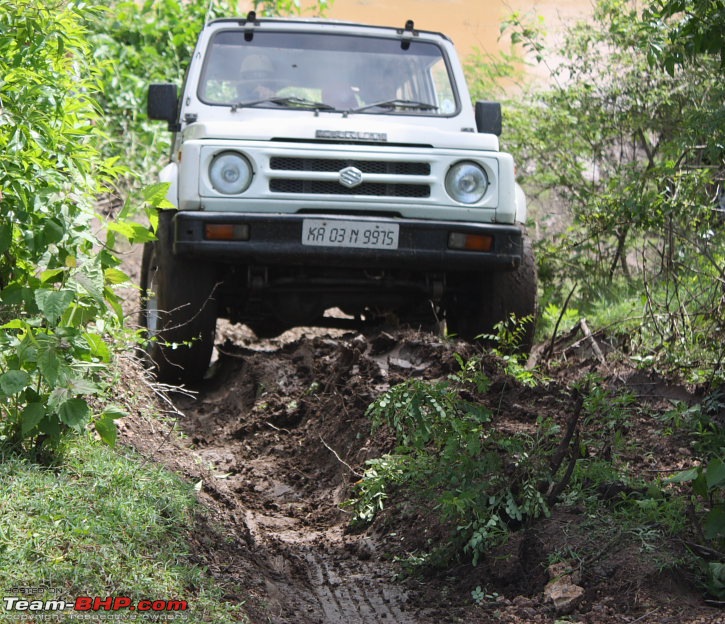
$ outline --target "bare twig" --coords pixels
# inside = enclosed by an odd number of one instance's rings
[[[644,620],[650,616],[653,615],[659,611],[659,607],[658,607],[653,610],[648,612],[632,621],[630,624],[636,624],[636,623]]]
[[[336,451],[325,442],[321,435],[319,437],[324,446],[334,455],[339,462],[349,469],[351,473],[355,476],[362,479],[364,475],[357,472],[346,462],[342,459]]]
[[[593,350],[598,359],[602,365],[606,365],[606,360],[598,344],[592,334],[584,318],[580,319],[580,325],[583,332],[585,336],[590,342]]]
[[[558,318],[553,331],[550,343],[545,355],[544,360],[548,361],[552,354],[556,337],[560,323],[568,307],[569,302],[575,291],[578,285],[579,284],[575,284],[570,291],[566,299]]]
[[[579,395],[574,412],[567,422],[567,428],[563,439],[562,439],[556,452],[552,458],[550,464],[552,475],[556,475],[568,453],[569,459],[565,473],[562,477],[559,482],[553,484],[547,495],[547,501],[550,506],[554,504],[560,495],[568,485],[572,475],[576,462],[579,458],[579,437],[578,425],[583,408],[586,391],[578,393]]]

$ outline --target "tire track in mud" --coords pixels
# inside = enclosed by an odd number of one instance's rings
[[[255,535],[255,543],[270,568],[275,572],[274,578],[266,578],[267,590],[275,602],[279,616],[274,622],[338,624],[342,622],[353,624],[377,624],[384,622],[411,624],[423,621],[407,612],[408,593],[395,583],[393,569],[384,562],[368,562],[350,554],[338,537],[316,533],[312,536],[283,529],[280,534],[268,533]],[[251,520],[249,513],[246,520]]]
[[[359,561],[349,562],[345,565],[340,562],[332,562],[313,551],[309,551],[305,555],[312,586],[327,622],[359,622],[363,624],[377,624],[382,621],[401,623],[417,622],[401,610],[407,599],[406,593],[378,579],[377,587],[373,580],[380,572],[379,566],[372,567]]]
[[[372,624],[391,622],[403,624],[433,622],[413,607],[408,590],[396,582],[394,565],[378,558],[374,542],[367,536],[347,534],[348,516],[340,510],[339,503],[350,495],[350,484],[359,478],[351,473],[350,466],[361,471],[365,460],[380,451],[368,448],[370,431],[365,409],[382,388],[399,381],[391,368],[400,367],[402,378],[425,369],[426,354],[436,350],[435,339],[428,341],[412,337],[403,350],[397,337],[376,350],[357,334],[333,339],[324,335],[271,346],[266,340],[260,350],[225,344],[216,376],[200,389],[197,398],[179,401],[185,416],[180,423],[192,442],[198,459],[220,477],[206,480],[203,488],[231,509],[241,534],[245,534],[264,578],[264,589],[275,623]]]

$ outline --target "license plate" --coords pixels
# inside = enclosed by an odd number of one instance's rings
[[[398,249],[399,224],[338,220],[310,219],[303,219],[301,244],[312,246],[365,248],[376,249]]]

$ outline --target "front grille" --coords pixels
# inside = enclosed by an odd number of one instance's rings
[[[430,196],[430,189],[429,185],[410,184],[364,183],[353,188],[348,188],[336,182],[286,179],[272,179],[270,183],[270,191],[281,193],[307,194],[342,195],[353,195],[391,197],[426,198]]]
[[[287,157],[271,157],[270,162],[270,169],[280,171],[336,172],[346,167],[353,166],[365,174],[415,175],[420,176],[430,175],[430,164],[426,162],[410,162],[362,160],[350,160],[334,159]]]
[[[430,163],[415,161],[401,161],[369,160],[274,156],[270,158],[270,170],[277,172],[289,172],[289,176],[270,179],[269,190],[276,193],[350,196],[428,198],[431,192],[428,184],[406,182],[406,177],[415,176],[429,176],[431,171]],[[337,181],[308,179],[310,173],[336,173],[347,167],[355,167],[362,172],[363,176],[374,175],[401,176],[399,180],[380,182],[368,180],[352,188],[347,188]],[[299,179],[294,175],[299,172],[306,172],[306,179]]]

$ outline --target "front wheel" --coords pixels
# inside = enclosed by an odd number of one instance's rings
[[[141,301],[140,324],[146,331],[146,352],[153,365],[158,380],[165,383],[194,383],[200,381],[207,370],[213,349],[218,305],[214,295],[216,275],[213,265],[172,255],[172,243],[171,212],[160,211],[157,240],[146,244],[144,248],[141,276]]]
[[[513,315],[521,325],[516,337],[515,349],[519,352],[529,353],[534,345],[535,323],[537,308],[537,274],[534,256],[530,241],[525,237],[522,261],[517,270],[484,274],[471,274],[466,277],[459,277],[456,292],[446,304],[446,320],[448,332],[467,340],[473,340],[481,335],[495,335],[495,326],[502,322],[508,322]]]

